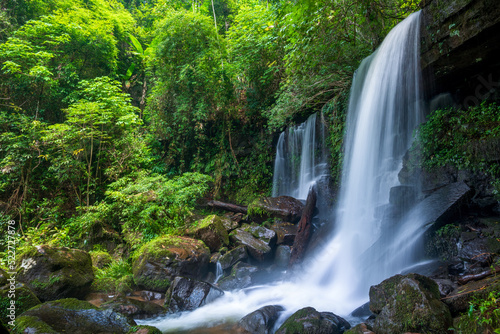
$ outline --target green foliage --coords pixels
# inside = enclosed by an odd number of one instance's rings
[[[476,299],[471,302],[467,313],[461,316],[459,320],[455,325],[455,330],[458,334],[481,333],[500,333],[500,292],[490,292],[486,299]]]
[[[130,263],[121,259],[114,261],[109,265],[100,269],[95,268],[95,278],[92,284],[92,289],[95,291],[100,291],[110,293],[118,293],[129,292],[133,285],[133,281],[132,268]]]
[[[496,162],[500,153],[499,149],[500,127],[500,107],[494,103],[490,104],[483,103],[479,106],[472,107],[467,110],[452,109],[436,110],[418,130],[418,139],[413,148],[420,147],[422,156],[423,167],[430,169],[450,165],[459,169],[470,170],[476,172],[485,172],[491,176],[498,193],[498,179],[500,171]]]

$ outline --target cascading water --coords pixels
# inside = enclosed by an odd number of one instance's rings
[[[321,311],[329,311],[345,316],[356,307],[368,300],[368,287],[412,264],[412,252],[409,248],[415,242],[408,242],[408,238],[419,234],[422,229],[418,220],[404,220],[398,223],[402,227],[391,235],[386,221],[378,217],[377,212],[389,203],[390,189],[398,184],[397,177],[403,155],[410,145],[413,130],[422,120],[420,104],[419,33],[420,13],[414,13],[392,30],[377,51],[362,63],[357,73],[352,87],[345,144],[346,148],[340,197],[335,220],[336,227],[332,239],[321,252],[309,258],[304,266],[305,270],[296,280],[272,284],[228,293],[208,305],[188,313],[141,323],[155,326],[166,332],[198,327],[204,327],[227,321],[234,321],[265,305],[279,304],[286,308],[282,318],[305,306],[311,306]],[[286,158],[280,152],[290,153],[290,142],[295,147],[302,147],[301,156],[308,150],[314,152],[310,143],[304,150],[304,140],[299,144],[295,137],[295,132],[307,132],[311,120],[295,129],[293,136],[288,132],[288,149],[280,138],[278,149],[277,164],[282,163],[286,171]],[[312,177],[308,176],[307,189],[298,191],[300,182],[290,181],[293,187],[278,186],[275,194],[286,194],[305,199]],[[284,174],[276,177],[277,182],[287,182]],[[376,242],[382,237],[384,242]],[[373,261],[377,261],[375,266],[371,266]]]
[[[310,186],[328,173],[327,156],[325,145],[325,134],[323,122],[317,120],[317,114],[313,114],[303,123],[297,126],[289,128],[280,135],[277,145],[273,181],[273,197],[285,195],[294,197],[300,199],[306,199]],[[319,133],[316,132],[318,127]]]

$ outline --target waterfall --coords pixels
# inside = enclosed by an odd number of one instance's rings
[[[312,114],[305,122],[297,126],[290,127],[280,135],[276,148],[276,154],[273,179],[273,197],[285,195],[294,197],[300,199],[306,199],[310,186],[328,173],[327,154],[325,147],[325,134],[323,122],[317,119],[317,114]]]
[[[368,287],[413,264],[415,260],[414,247],[418,248],[418,237],[423,229],[418,219],[385,219],[378,212],[384,208],[390,208],[390,193],[392,188],[399,185],[397,175],[401,167],[403,156],[411,144],[412,132],[423,119],[420,103],[421,99],[419,57],[419,30],[420,12],[411,15],[392,30],[376,52],[362,63],[355,76],[352,87],[348,114],[343,173],[338,204],[334,214],[335,228],[329,242],[317,254],[310,256],[304,264],[304,273],[294,275],[294,281],[276,281],[271,284],[230,292],[208,305],[187,313],[168,318],[137,322],[155,326],[165,332],[177,332],[181,329],[210,326],[225,321],[236,321],[245,315],[267,305],[282,305],[286,310],[280,319],[285,318],[300,308],[311,306],[320,311],[328,311],[345,316],[368,300]],[[313,133],[317,117],[313,115],[308,121],[283,133],[278,143],[275,170],[275,195],[289,195],[305,199],[310,184],[321,175],[321,159],[314,155],[317,148]],[[409,217],[418,217],[418,213],[410,212]]]

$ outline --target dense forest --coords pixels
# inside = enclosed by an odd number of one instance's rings
[[[247,203],[262,194],[270,194],[274,135],[288,124],[305,119],[308,114],[323,109],[331,125],[332,168],[338,172],[345,104],[352,76],[361,59],[373,51],[389,30],[416,7],[412,1],[375,2],[371,1],[313,1],[299,2],[221,1],[189,2],[177,1],[129,2],[107,1],[57,1],[3,1],[1,16],[0,54],[1,64],[1,191],[2,221],[16,220],[23,239],[33,243],[55,242],[70,246],[82,241],[82,235],[98,222],[109,224],[116,230],[140,231],[148,239],[183,225],[197,197],[207,196]]]

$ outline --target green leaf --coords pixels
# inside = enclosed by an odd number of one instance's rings
[[[129,37],[132,43],[136,50],[139,54],[144,55],[144,51],[141,44],[132,34],[128,34]]]

